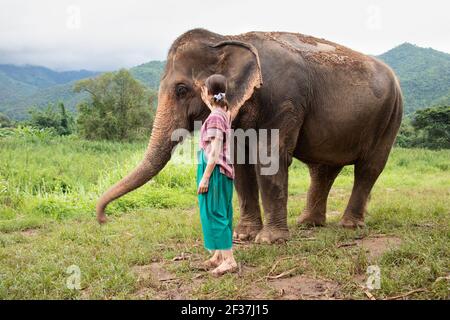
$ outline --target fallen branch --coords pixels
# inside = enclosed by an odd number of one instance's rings
[[[337,245],[337,248],[347,247],[354,246],[355,246],[359,243],[355,242],[350,242],[352,243],[342,243]]]
[[[376,300],[375,296],[374,296],[367,290],[364,291],[364,292],[369,299],[372,300]]]
[[[290,274],[296,270],[298,269],[298,267],[294,267],[296,268],[291,269],[280,274],[276,276],[266,276],[267,279],[272,280],[278,279],[286,276]]]
[[[293,239],[289,241],[292,242],[297,242],[310,241],[314,241],[318,239],[315,237],[307,237],[309,238],[305,238]]]
[[[397,300],[403,298],[404,298],[413,294],[421,292],[426,292],[429,290],[422,288],[420,289],[416,289],[408,292],[404,294],[399,295],[385,298],[385,300]]]
[[[282,261],[290,258],[292,257],[286,257],[282,258],[276,261],[266,276],[262,278],[266,278],[269,277],[279,264]]]
[[[436,278],[437,279],[433,282],[435,283],[445,280],[450,280],[450,275],[446,275],[448,276],[444,276]]]
[[[307,238],[300,238],[296,241],[301,241],[299,242],[306,241],[314,241],[318,239],[315,237],[309,237]]]
[[[292,258],[290,257],[284,257],[280,259],[275,262],[270,270],[267,275],[262,277],[255,281],[258,282],[260,281],[268,278],[276,268],[279,264],[280,262],[289,258]]]
[[[180,256],[177,256],[172,259],[172,261],[176,261],[189,260],[190,258],[189,253],[182,252]]]
[[[201,273],[196,275],[191,279],[194,280],[204,277],[204,274]]]

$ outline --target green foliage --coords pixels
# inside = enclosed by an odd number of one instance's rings
[[[105,73],[96,78],[78,81],[73,89],[77,92],[88,92],[90,95],[90,101],[82,103],[78,105],[79,115],[77,122],[80,135],[86,139],[95,140],[130,140],[148,137],[152,126],[154,114],[154,102],[156,98],[156,94],[152,91],[145,88],[141,83],[134,79],[127,70],[123,69],[114,73]]]
[[[415,129],[424,133],[424,146],[433,149],[438,149],[443,148],[450,149],[450,106],[443,106],[439,107],[434,107],[416,111],[412,124]]]
[[[12,125],[12,123],[10,119],[5,115],[1,113],[0,114],[0,128],[4,128],[11,127]]]
[[[46,109],[42,110],[35,108],[35,107],[29,110],[30,120],[26,122],[31,126],[40,129],[44,129],[48,128],[53,130],[56,134],[61,135],[68,135],[72,133],[74,128],[74,120],[73,116],[66,111],[64,104],[61,101],[56,108],[53,104],[49,104]]]
[[[390,65],[399,77],[404,96],[405,113],[409,114],[417,110],[428,106],[439,105],[450,105],[450,54],[437,51],[430,48],[421,48],[411,44],[405,43],[377,57]]]
[[[165,61],[152,61],[140,65],[130,69],[130,73],[137,79],[147,86],[155,90],[158,90],[159,86],[160,79],[165,67]]]
[[[85,70],[75,71],[54,71],[44,67],[26,65],[22,66],[8,65],[0,65],[0,110],[6,114],[11,118],[18,120],[23,120],[28,118],[28,110],[30,106],[35,106],[40,109],[44,108],[50,103],[57,101],[62,101],[68,110],[74,111],[77,103],[86,98],[86,94],[75,94],[72,89],[74,81],[85,78],[94,76],[99,73]]]
[[[14,128],[0,128],[0,138],[2,138],[12,136],[14,135]]]
[[[9,137],[14,138],[18,138],[24,141],[33,142],[43,142],[47,143],[56,136],[57,136],[57,132],[52,128],[38,128],[28,125],[18,125],[17,127],[11,128],[0,128],[0,138],[4,138]]]
[[[416,147],[432,149],[450,149],[450,106],[438,106],[416,111],[411,118],[405,118],[402,124],[397,139],[397,145],[403,147],[411,148],[412,147]]]
[[[0,221],[2,216],[9,219],[18,215],[59,219],[93,214],[96,200],[100,193],[123,177],[139,163],[146,147],[146,143],[124,143],[104,141],[90,141],[82,140],[73,135],[67,136],[57,136],[47,129],[37,129],[30,127],[20,127],[13,130],[13,134],[0,139],[0,206]],[[108,213],[117,214],[139,208],[171,208],[190,205],[196,200],[195,185],[195,171],[193,166],[187,166],[178,174],[174,174],[176,168],[170,163],[152,182],[115,202],[108,209]]]

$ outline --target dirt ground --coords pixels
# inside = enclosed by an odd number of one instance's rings
[[[201,260],[199,256],[182,253],[170,261],[164,261],[154,262],[148,265],[135,266],[131,269],[137,276],[140,289],[136,293],[136,298],[143,299],[147,298],[158,299],[190,299],[192,294],[208,277],[207,271],[201,265]],[[278,274],[271,274],[278,261],[266,277],[259,279],[253,283],[246,296],[249,299],[269,299],[296,300],[301,299],[330,300],[341,299],[340,286],[337,282],[305,274],[290,276],[296,268],[286,270]],[[364,249],[371,261],[375,261],[387,251],[400,246],[401,238],[385,235],[373,235],[368,237],[338,244],[339,249],[346,250],[351,248]],[[172,264],[180,263],[182,261],[188,261],[191,269],[196,271],[193,279],[184,279],[180,278],[169,270]],[[240,265],[236,277],[248,276],[257,271],[257,267]],[[363,285],[366,275],[358,275],[354,278]],[[238,246],[247,246],[253,244],[239,242]]]

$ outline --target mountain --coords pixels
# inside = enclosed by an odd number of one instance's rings
[[[27,111],[31,106],[44,107],[50,103],[63,102],[68,109],[72,111],[76,111],[76,105],[88,96],[86,93],[73,93],[73,87],[75,82],[81,79],[94,77],[101,72],[83,70],[77,71],[67,71],[59,72],[44,67],[27,65],[23,66],[9,65],[0,65],[0,112],[5,114],[12,119],[21,120],[25,119],[28,115]],[[157,90],[159,84],[159,80],[165,66],[165,62],[157,61],[152,61],[132,68],[131,67],[130,71],[134,77],[150,88]]]
[[[27,117],[27,110],[32,106],[44,106],[51,102],[55,103],[59,101],[64,102],[68,109],[74,111],[77,104],[88,95],[72,92],[73,84],[78,80],[95,76],[100,73],[86,70],[57,72],[44,67],[28,66],[0,65],[0,112],[4,113],[11,118],[18,119],[23,119]],[[393,68],[400,80],[405,100],[405,113],[411,113],[418,109],[434,105],[450,104],[450,55],[430,48],[422,48],[408,43],[404,43],[377,57],[385,62]],[[131,74],[149,88],[157,90],[159,86],[159,82],[165,66],[165,61],[151,61],[129,69]]]
[[[165,67],[165,61],[151,61],[140,65],[130,69],[131,74],[145,85],[155,90],[158,90],[160,79]]]
[[[85,78],[94,76],[99,73],[85,70],[75,71],[68,71],[58,72],[44,67],[28,65],[20,66],[4,64],[0,66],[0,73],[16,81],[40,88],[46,88],[54,85],[58,85]]]
[[[51,102],[56,102],[60,101],[64,102],[69,109],[74,110],[77,103],[87,96],[84,94],[76,94],[72,92],[72,87],[75,82],[81,79],[96,76],[99,72],[83,70],[77,71],[67,71],[59,72],[44,67],[28,65],[20,66],[5,64],[0,65],[0,111],[9,117],[15,119],[23,119],[28,116],[27,111],[31,106],[45,106]]]
[[[66,83],[52,86],[45,88],[39,89],[28,95],[22,96],[7,104],[3,111],[1,109],[2,106],[0,104],[0,112],[2,112],[12,119],[22,120],[28,117],[28,110],[32,107],[44,107],[51,103],[63,102],[67,109],[72,112],[76,112],[76,105],[88,97],[88,93],[73,93],[73,86],[77,80]]]
[[[390,66],[396,73],[400,80],[401,85],[404,97],[405,112],[410,113],[416,110],[430,106],[443,104],[450,105],[450,54],[445,53],[429,48],[422,48],[409,43],[404,43],[377,57]]]

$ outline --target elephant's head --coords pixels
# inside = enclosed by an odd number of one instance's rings
[[[250,44],[235,40],[201,29],[196,29],[188,32],[179,37],[173,44],[168,54],[166,68],[159,87],[158,105],[149,144],[143,160],[132,172],[104,193],[97,203],[97,216],[100,223],[106,221],[104,211],[108,203],[141,186],[147,182],[159,172],[170,159],[172,150],[179,141],[172,141],[171,137],[174,130],[182,128],[192,131],[194,127],[194,120],[204,120],[210,111],[202,101],[200,88],[208,76],[219,73],[227,77],[228,83],[227,98],[233,120],[242,105],[252,96],[254,89],[260,87],[262,83],[262,77],[258,53],[255,47]]]

